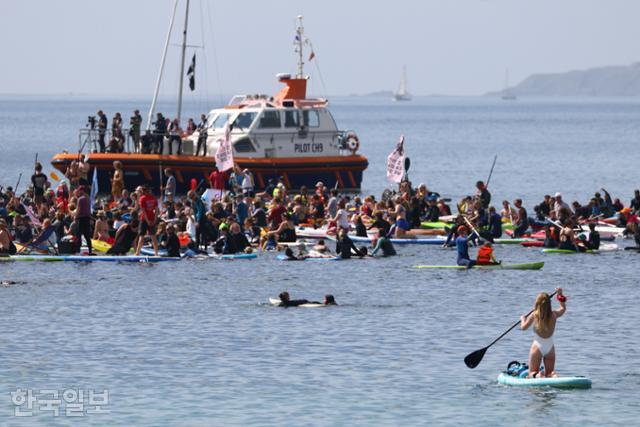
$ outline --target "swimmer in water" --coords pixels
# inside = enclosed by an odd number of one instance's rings
[[[321,304],[320,302],[314,301],[310,301],[306,299],[291,300],[288,292],[284,291],[279,294],[280,304],[277,306],[282,307],[296,307],[305,304]],[[330,294],[326,294],[324,300],[323,305],[327,306],[332,305],[337,305],[334,296]]]

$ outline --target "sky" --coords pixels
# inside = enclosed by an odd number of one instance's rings
[[[599,66],[630,64],[640,60],[640,0],[452,0],[338,1],[247,0],[241,1],[191,0],[188,41],[187,58],[197,52],[197,96],[210,96],[240,93],[275,93],[279,87],[274,75],[281,72],[296,72],[293,45],[296,15],[303,15],[306,35],[311,39],[316,57],[305,69],[311,77],[310,91],[321,96],[358,94],[397,89],[403,65],[408,67],[408,90],[415,95],[478,95],[503,88],[506,68],[514,85],[531,74],[568,71]],[[150,97],[153,92],[174,0],[2,0],[0,19],[0,94],[75,94]],[[161,93],[168,96],[177,93],[181,35],[185,0],[180,0]]]

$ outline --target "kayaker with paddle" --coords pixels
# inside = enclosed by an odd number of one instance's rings
[[[467,236],[467,228],[462,225],[457,228],[458,236],[455,240],[458,258],[457,259],[457,265],[464,266],[469,269],[473,267],[476,263],[476,261],[470,259],[468,251],[469,242],[469,238]]]
[[[555,348],[553,338],[557,319],[563,315],[566,311],[566,299],[561,288],[556,288],[556,297],[560,304],[560,308],[556,310],[552,310],[551,305],[551,297],[546,293],[541,293],[537,296],[533,312],[528,315],[521,316],[520,321],[520,326],[523,331],[534,325],[534,339],[530,349],[528,364],[529,366],[529,378],[544,377],[557,377],[555,370]],[[540,373],[540,367],[542,361],[544,365],[544,373]]]

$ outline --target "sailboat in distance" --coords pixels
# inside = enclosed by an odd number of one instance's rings
[[[393,100],[398,101],[408,101],[412,99],[411,94],[407,92],[406,64],[403,68],[403,72],[397,92],[393,96]]]
[[[517,96],[511,90],[509,83],[509,71],[510,70],[506,69],[505,74],[505,84],[504,89],[501,96],[503,100],[509,100],[509,101],[518,99],[517,98]]]

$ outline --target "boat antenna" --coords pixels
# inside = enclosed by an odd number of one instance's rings
[[[158,95],[167,53],[174,21],[179,0],[174,0],[173,10],[166,39],[161,61],[153,97],[151,105],[149,110],[146,130],[149,131],[151,128],[152,121],[155,110]]]
[[[181,121],[182,101],[183,94],[184,74],[185,58],[186,50],[187,32],[189,9],[189,0],[186,0],[185,17],[184,27],[183,32],[183,39],[181,57],[180,75],[179,84],[178,96],[177,117],[178,123],[182,122]]]
[[[303,45],[305,41],[304,37],[303,16],[298,14],[298,27],[296,28],[295,51],[298,55],[297,72],[296,78],[304,78],[304,66],[303,49]]]

